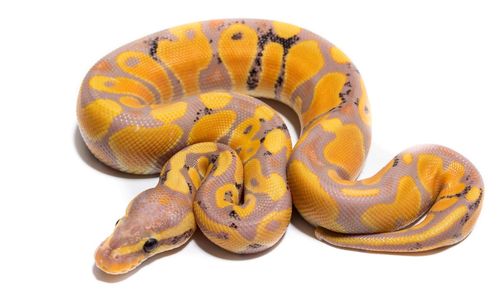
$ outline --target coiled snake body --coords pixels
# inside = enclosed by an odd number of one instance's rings
[[[290,221],[292,202],[303,217],[316,228],[317,238],[337,246],[373,251],[402,252],[422,251],[457,243],[469,234],[479,214],[483,193],[481,176],[471,163],[458,153],[442,146],[419,146],[400,153],[373,177],[356,181],[370,146],[370,112],[365,88],[357,69],[339,49],[319,36],[298,27],[280,22],[260,20],[214,20],[180,26],[151,35],[115,50],[92,67],[82,83],[77,110],[81,134],[92,153],[102,162],[121,171],[139,174],[161,173],[158,185],[133,199],[114,231],[96,250],[96,265],[104,271],[113,274],[127,272],[152,255],[180,246],[192,236],[197,226],[214,243],[232,252],[247,253],[259,252],[273,246],[283,235]],[[277,99],[294,109],[301,121],[301,135],[293,151],[286,126],[271,108],[251,96]]]

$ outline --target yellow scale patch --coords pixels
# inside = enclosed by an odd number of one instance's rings
[[[234,122],[237,116],[236,112],[230,110],[227,110],[204,116],[197,121],[193,126],[190,132],[188,140],[188,144],[209,141],[216,141],[228,134],[228,133],[232,128]]]
[[[274,115],[274,111],[266,106],[262,105],[257,107],[254,113],[253,117],[248,118],[240,123],[234,130],[232,135],[229,141],[229,145],[235,149],[240,148],[239,156],[244,163],[253,156],[258,150],[260,146],[260,139],[254,139],[255,136],[261,128],[261,124],[259,119],[263,119],[267,121],[271,119]]]
[[[245,185],[245,189],[255,193],[262,193],[266,194],[274,201],[279,200],[285,194],[287,190],[285,181],[281,175],[274,173],[272,173],[267,177],[262,174],[261,164],[259,160],[255,159],[250,159],[244,166]],[[256,182],[254,185],[252,181]]]
[[[165,123],[163,126],[155,127],[149,127],[129,126],[122,129],[111,136],[109,140],[109,144],[115,155],[119,163],[123,166],[129,168],[129,171],[136,173],[149,173],[155,164],[156,160],[170,149],[181,139],[183,132],[179,126],[172,122],[184,116],[188,105],[184,102],[177,102],[177,103],[166,105],[151,111],[151,115],[155,118]],[[136,158],[132,155],[142,154],[142,159]],[[146,165],[141,159],[149,160]]]
[[[206,93],[199,95],[199,97],[201,101],[207,108],[214,109],[219,109],[223,108],[229,104],[232,98],[232,95],[226,92],[208,92],[210,93]]]
[[[225,151],[221,153],[220,153],[217,159],[217,167],[215,171],[213,173],[214,176],[220,176],[226,172],[230,167],[233,162],[233,160],[232,155],[230,151]]]
[[[129,78],[123,77],[113,77],[97,75],[90,78],[89,84],[91,88],[100,91],[110,93],[131,95],[135,97],[139,98],[148,103],[151,103],[155,100],[154,95],[145,85],[135,80]]]
[[[320,121],[323,130],[332,133],[336,135],[335,139],[326,145],[323,150],[323,155],[327,161],[343,169],[351,178],[357,176],[363,162],[365,153],[364,148],[363,135],[357,124],[343,124],[341,120],[337,118]]]
[[[185,94],[191,94],[199,92],[199,75],[201,71],[207,68],[212,58],[212,52],[209,41],[202,31],[200,22],[186,25],[173,28],[169,30],[177,39],[173,41],[166,40],[160,40],[158,44],[157,53],[158,58],[170,69],[180,81],[182,85]]]
[[[330,54],[334,61],[335,61],[340,64],[350,63],[350,60],[341,50],[334,46],[330,49]]]
[[[405,164],[411,164],[413,160],[413,157],[411,153],[405,153],[402,158]]]
[[[198,170],[197,170],[193,168],[189,168],[188,170],[188,174],[192,182],[195,189],[198,189],[201,183],[201,179]]]
[[[273,129],[271,132],[267,133],[263,144],[266,149],[273,154],[280,152],[284,147],[286,150],[286,156],[288,160],[288,158],[292,148],[291,143],[287,134],[283,130],[279,129]]]
[[[174,155],[169,161],[171,166],[170,170],[167,175],[164,185],[175,191],[185,194],[189,193],[189,188],[185,178],[181,171],[184,167],[186,160],[187,155],[192,153],[196,154],[201,153],[215,152],[217,149],[216,143],[206,143],[202,145],[191,146]]]
[[[274,97],[274,86],[277,79],[281,70],[282,62],[284,51],[282,45],[278,43],[274,42],[269,42],[264,46],[262,58],[262,71],[260,75],[259,82],[254,94],[258,96],[261,96],[270,98]]]
[[[283,89],[283,98],[288,99],[299,85],[300,85],[318,73],[324,64],[324,60],[318,42],[313,40],[309,40],[298,43],[290,48],[287,57],[287,63],[285,69],[285,73]]]
[[[447,196],[459,193],[465,189],[465,184],[460,182],[465,172],[465,167],[461,164],[455,161],[449,164],[445,171],[443,165],[443,160],[438,156],[430,154],[423,154],[418,157],[417,170],[418,176],[422,184],[426,190],[433,198],[437,196]]]
[[[289,181],[294,190],[294,204],[300,208],[302,214],[307,220],[315,225],[320,225],[330,230],[342,232],[347,232],[343,227],[335,222],[339,215],[339,207],[333,197],[322,188],[319,177],[304,164],[298,160],[293,160],[288,167],[288,176],[290,177]],[[311,201],[315,201],[316,207],[312,207]],[[316,212],[316,210],[321,210],[321,212]]]
[[[340,104],[341,100],[339,95],[345,83],[347,78],[345,74],[337,72],[329,73],[322,77],[318,82],[314,90],[314,93],[312,101],[307,111],[303,113],[302,117],[305,125],[307,125],[311,120],[317,116],[326,112],[332,108]]]
[[[286,39],[299,34],[301,30],[301,28],[297,26],[277,21],[273,21],[273,28],[275,32],[277,35]]]
[[[217,207],[221,209],[226,207],[229,206],[237,204],[239,201],[239,193],[234,183],[227,183],[217,188],[216,193],[216,203]],[[231,197],[230,195],[231,201],[227,201],[226,198],[226,193],[232,193]]]
[[[153,86],[160,94],[161,101],[168,101],[172,95],[172,85],[167,74],[162,66],[147,54],[135,51],[127,51],[118,55],[116,60],[118,65],[122,70],[147,82]]]
[[[241,92],[246,92],[246,83],[249,72],[257,52],[257,48],[258,36],[254,29],[244,24],[233,24],[221,33],[218,45],[219,55],[222,61],[230,75],[233,83],[233,88]]]
[[[479,197],[481,193],[481,191],[478,187],[474,186],[475,187],[472,187],[470,191],[465,195],[466,200],[470,202],[472,202],[476,201]]]
[[[391,231],[397,228],[400,224],[409,223],[416,219],[419,214],[421,207],[421,195],[415,182],[410,176],[404,176],[400,180],[394,202],[390,203],[383,203],[377,204],[369,208],[362,216],[362,220],[365,225],[372,228],[376,232],[380,232]]]
[[[454,197],[450,198],[443,198],[434,203],[434,204],[432,207],[431,211],[436,212],[442,211],[454,205],[458,200],[458,198],[457,197]]]
[[[81,127],[92,140],[100,140],[107,132],[109,128],[115,117],[122,113],[122,109],[120,105],[114,101],[109,99],[98,99],[93,101],[80,110],[81,112]]]
[[[358,189],[348,188],[344,188],[340,191],[345,195],[355,197],[359,197],[374,196],[378,195],[380,193],[380,189],[376,188],[368,189]]]
[[[138,99],[134,97],[130,96],[123,96],[119,98],[120,103],[126,106],[133,108],[142,108],[146,106],[146,104],[144,104]]]

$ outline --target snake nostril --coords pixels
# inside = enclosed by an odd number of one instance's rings
[[[158,241],[154,238],[150,238],[144,243],[143,250],[147,253],[148,253],[152,251],[157,247],[158,243]]]

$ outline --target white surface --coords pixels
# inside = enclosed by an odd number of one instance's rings
[[[380,1],[251,1],[161,1],[148,4],[144,1],[79,1],[62,1],[58,4],[47,1],[5,1],[0,10],[1,54],[0,77],[2,105],[0,109],[1,167],[0,256],[0,303],[66,302],[83,303],[267,303],[272,301],[282,303],[403,303],[498,303],[499,243],[498,137],[500,48],[498,8],[483,1],[459,2],[416,1],[413,5]],[[185,248],[155,259],[127,276],[113,277],[104,275],[94,268],[93,254],[98,243],[109,233],[133,196],[156,183],[156,178],[133,177],[115,172],[96,162],[85,149],[77,132],[75,108],[80,81],[95,61],[120,45],[161,29],[198,20],[239,16],[282,20],[308,28],[335,43],[349,55],[364,76],[373,109],[373,145],[363,177],[374,173],[399,151],[418,143],[440,143],[461,152],[474,162],[483,175],[486,185],[484,207],[474,232],[463,243],[437,253],[418,255],[371,254],[335,248],[313,239],[311,227],[295,215],[285,237],[273,250],[256,257],[241,257],[228,254],[212,245],[199,233]]]

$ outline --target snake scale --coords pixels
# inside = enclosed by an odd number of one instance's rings
[[[316,227],[316,237],[335,246],[371,251],[392,252],[418,252],[454,244],[464,239],[471,231],[480,212],[484,188],[480,174],[470,162],[458,153],[441,146],[431,145],[414,147],[397,155],[373,177],[357,180],[370,146],[370,109],[362,78],[348,57],[328,41],[302,28],[276,21],[229,19],[193,23],[161,31],[128,44],[110,53],[95,64],[85,77],[79,95],[77,113],[81,134],[90,151],[102,162],[121,171],[137,174],[161,173],[157,186],[141,193],[130,202],[124,216],[117,221],[114,231],[97,249],[95,259],[97,267],[107,273],[116,274],[128,272],[153,255],[178,247],[188,241],[198,227],[209,240],[228,251],[244,254],[259,252],[272,247],[284,234],[290,221],[293,204],[305,220]],[[298,114],[301,124],[301,135],[293,150],[287,127],[276,112],[255,97],[275,99],[289,106]]]

